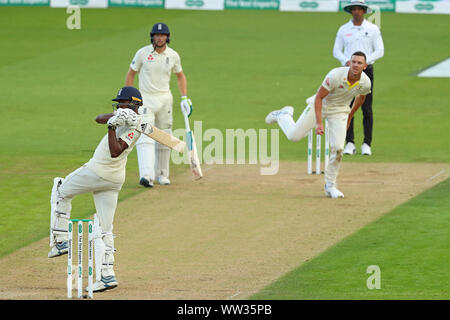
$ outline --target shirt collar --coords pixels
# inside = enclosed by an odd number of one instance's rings
[[[353,23],[353,19],[350,19],[349,24],[349,25],[351,28],[355,28],[366,27],[367,23],[366,19],[363,19],[363,21],[361,25],[357,26],[356,27]]]
[[[360,79],[356,81],[353,85],[350,84],[348,80],[348,74],[350,67],[347,67],[347,70],[345,75],[343,79],[343,80],[347,85],[349,90],[355,87],[360,84],[361,79],[362,75],[362,73]]]
[[[167,52],[169,47],[168,47],[166,43],[166,48],[162,53],[158,53],[155,49],[152,43],[151,47],[152,45],[152,53],[154,54],[161,55],[165,55]]]

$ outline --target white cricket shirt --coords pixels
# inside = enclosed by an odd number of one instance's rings
[[[119,126],[116,130],[116,137],[121,139],[129,145],[118,157],[114,158],[111,157],[108,140],[108,134],[105,135],[97,147],[92,158],[86,163],[87,167],[94,171],[98,176],[106,180],[116,183],[124,183],[125,179],[127,158],[129,153],[131,152],[140,135],[139,132],[126,126]]]
[[[352,86],[348,81],[348,74],[350,67],[340,67],[331,70],[326,76],[322,84],[323,87],[329,91],[329,94],[323,99],[322,108],[324,114],[349,113],[351,109],[349,107],[352,99],[359,95],[368,95],[371,91],[371,82],[368,76],[363,72],[359,81],[355,82]],[[315,95],[306,100],[307,104],[314,106]]]
[[[180,58],[177,52],[167,46],[165,50],[160,55],[154,50],[153,45],[149,45],[138,50],[130,65],[130,68],[139,73],[139,90],[145,94],[166,93],[170,91],[170,81],[171,73],[178,73],[182,71],[182,68]]]
[[[384,46],[380,30],[376,25],[364,19],[360,26],[355,26],[351,20],[340,27],[337,33],[333,50],[333,56],[340,61],[343,66],[345,66],[346,62],[350,60],[352,54],[357,51],[361,51],[365,53],[367,57],[367,63],[372,64],[384,55]]]

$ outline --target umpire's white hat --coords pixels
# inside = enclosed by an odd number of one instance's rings
[[[358,6],[363,8],[367,13],[371,13],[371,8],[366,4],[364,0],[351,0],[350,3],[346,4],[343,8],[343,10],[349,13],[351,13],[351,8],[355,6]]]

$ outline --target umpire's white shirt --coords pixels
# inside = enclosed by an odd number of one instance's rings
[[[180,57],[177,52],[167,46],[165,50],[160,55],[154,50],[153,45],[148,45],[138,50],[130,65],[130,68],[139,73],[139,90],[144,94],[151,94],[166,93],[170,92],[170,81],[171,73],[178,73],[182,71]]]
[[[340,61],[343,66],[350,60],[352,54],[357,51],[363,51],[366,55],[368,64],[372,64],[384,55],[384,46],[380,30],[376,25],[364,19],[361,25],[357,26],[354,25],[352,20],[340,27],[337,34],[333,50],[333,56]]]
[[[108,134],[105,135],[97,147],[92,158],[86,163],[86,166],[96,173],[100,177],[106,180],[116,183],[124,183],[125,179],[127,158],[129,153],[131,152],[140,135],[139,132],[126,126],[119,126],[116,130],[116,139],[122,139],[128,146],[118,157],[112,158],[110,152],[108,138]]]

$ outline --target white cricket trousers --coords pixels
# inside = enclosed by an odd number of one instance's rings
[[[328,165],[325,169],[325,182],[330,186],[336,186],[336,181],[342,159],[343,151],[345,143],[346,131],[348,115],[347,113],[338,113],[336,114],[324,115],[324,119],[328,119],[330,150],[330,156]],[[289,140],[296,142],[307,136],[311,129],[315,128],[316,124],[316,119],[314,107],[313,105],[308,105],[304,110],[297,122],[294,122],[292,116],[286,113],[279,116],[277,120],[280,127]]]
[[[136,144],[138,159],[139,172],[140,178],[145,177],[155,181],[155,177],[162,175],[167,178],[169,177],[170,148],[156,142],[152,139],[143,134],[139,138]],[[146,121],[162,130],[171,134],[172,132],[173,118],[173,114],[172,110],[173,106],[173,97],[170,91],[169,93],[153,94],[151,95],[142,93],[143,99],[143,105],[139,111],[143,116]]]
[[[66,213],[70,219],[72,199],[77,195],[92,192],[100,227],[102,231],[102,239],[106,248],[103,261],[110,269],[101,272],[107,275],[113,275],[114,251],[113,222],[118,200],[118,195],[122,187],[122,183],[117,183],[111,182],[100,177],[85,165],[84,165],[68,175],[58,189],[58,197],[57,210]],[[68,219],[58,219],[57,226],[60,229],[67,230],[68,226]],[[67,240],[67,233],[63,234],[56,234],[56,241]]]

